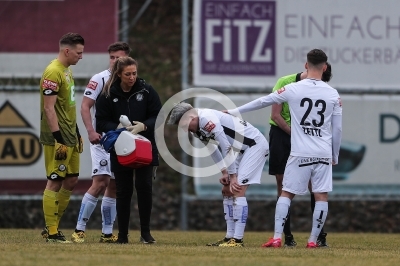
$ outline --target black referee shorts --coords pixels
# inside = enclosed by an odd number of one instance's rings
[[[285,167],[290,154],[291,146],[291,137],[287,133],[277,126],[272,125],[270,126],[269,139],[269,174],[271,175],[284,174]]]

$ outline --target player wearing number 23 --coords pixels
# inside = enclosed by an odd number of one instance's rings
[[[282,193],[277,202],[275,217],[275,236],[262,247],[279,247],[283,229],[291,201],[295,195],[308,193],[308,184],[310,180],[313,194],[314,193],[316,202],[313,216],[312,231],[306,247],[312,248],[317,247],[316,240],[325,222],[328,210],[327,194],[332,190],[332,165],[338,164],[339,151],[342,133],[342,105],[340,97],[336,90],[321,80],[322,75],[326,68],[327,56],[322,50],[312,49],[307,55],[305,66],[307,70],[307,78],[301,81],[287,85],[272,93],[237,108],[226,111],[233,115],[259,109],[277,103],[288,102],[291,119],[291,152],[284,172]]]

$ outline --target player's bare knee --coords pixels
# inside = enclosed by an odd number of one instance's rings
[[[64,178],[66,179],[62,182],[62,186],[66,189],[72,191],[74,189],[78,182],[78,177],[76,176],[74,177],[70,177]]]
[[[62,181],[58,180],[59,181],[55,180],[48,180],[46,185],[46,189],[52,191],[59,191],[62,185]]]
[[[106,189],[108,184],[106,183],[108,182],[98,182],[97,184],[97,188],[100,192],[101,190],[101,194],[102,192],[103,194]]]
[[[241,186],[241,190],[239,191],[235,191],[233,194],[234,197],[245,197],[246,192],[248,187],[248,185],[244,185],[246,186]]]
[[[230,189],[229,185],[223,185],[221,190],[222,196],[226,196],[228,197],[233,196],[233,194],[230,190]]]
[[[116,198],[116,187],[114,186],[115,187],[109,186],[107,186],[106,190],[105,188],[104,196],[112,198]]]
[[[315,201],[328,201],[328,193],[326,192],[318,193],[320,192],[314,192]]]
[[[99,184],[94,185],[93,183],[92,185],[87,192],[91,195],[97,198],[98,196],[99,198],[100,194],[103,194],[105,190],[105,187],[101,186],[99,186]]]
[[[283,197],[289,198],[291,200],[293,199],[295,195],[294,194],[284,190],[282,190],[282,192],[280,196]]]
[[[102,193],[104,193],[104,192],[108,186],[110,181],[109,177],[107,176],[102,175],[98,175],[93,177],[92,187],[94,187]]]

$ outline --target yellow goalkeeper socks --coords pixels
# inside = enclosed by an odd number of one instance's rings
[[[58,202],[58,212],[57,227],[69,203],[72,191],[67,190],[63,188],[61,188],[57,196]]]
[[[58,209],[57,194],[59,193],[46,189],[45,188],[43,195],[43,209],[46,226],[48,227],[49,232],[50,236],[58,233]]]

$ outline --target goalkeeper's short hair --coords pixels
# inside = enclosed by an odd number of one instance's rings
[[[182,102],[175,105],[172,110],[168,121],[167,124],[171,124],[178,125],[183,115],[187,112],[193,109],[193,106],[187,103],[183,102]]]

